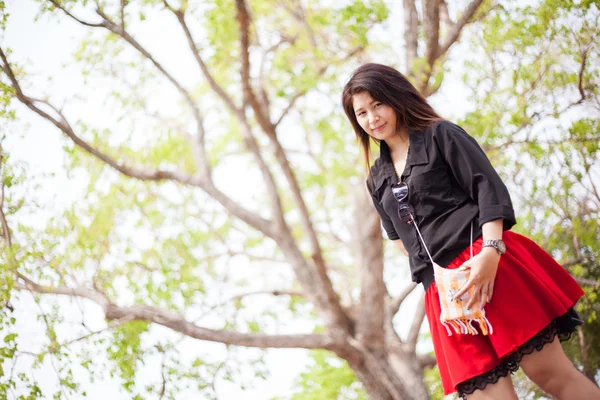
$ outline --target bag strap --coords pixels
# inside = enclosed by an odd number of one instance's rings
[[[436,265],[423,238],[415,218],[414,217],[411,212],[410,216],[412,221],[416,229],[420,239],[423,245],[432,264],[432,265]],[[473,221],[471,221],[470,228],[470,258],[473,258]]]
[[[471,221],[470,228],[470,258],[473,258],[473,221]]]

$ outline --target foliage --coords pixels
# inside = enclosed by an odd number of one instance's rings
[[[0,261],[0,339],[0,393],[17,393],[16,399],[85,396],[83,381],[118,380],[126,396],[178,398],[189,393],[216,399],[215,380],[232,381],[244,388],[267,376],[264,351],[196,341],[160,326],[141,321],[120,320],[98,321],[103,310],[85,300],[33,295],[28,290],[14,291],[15,270],[46,287],[84,287],[96,290],[123,307],[159,307],[201,325],[235,332],[274,333],[302,324],[319,333],[324,327],[307,300],[293,296],[239,296],[249,290],[294,290],[299,288],[289,265],[274,242],[223,210],[222,204],[193,185],[162,180],[142,181],[124,176],[69,140],[62,140],[64,182],[86,189],[66,201],[51,179],[27,176],[27,169],[5,153],[1,177],[6,191],[2,208],[13,233],[12,247],[3,246]],[[117,32],[79,25],[76,32],[82,41],[72,50],[77,72],[68,78],[79,86],[73,96],[48,92],[27,73],[27,62],[3,47],[27,93],[61,103],[77,136],[121,166],[198,174],[197,144],[204,139],[211,175],[218,189],[264,218],[270,218],[269,199],[256,162],[248,152],[246,130],[255,135],[264,161],[279,186],[284,217],[307,260],[311,254],[296,206],[254,113],[244,109],[245,127],[210,85],[219,85],[238,108],[246,99],[240,82],[241,56],[239,22],[235,2],[222,0],[198,1],[98,1],[105,16],[131,32],[129,43]],[[469,109],[458,122],[481,141],[510,187],[522,231],[533,237],[580,279],[600,280],[598,169],[599,131],[598,2],[546,0],[526,5],[514,3],[487,4],[476,31],[464,34],[475,46],[454,62],[464,62],[464,82],[471,95]],[[390,53],[382,59],[394,65],[397,56],[388,51],[395,39],[373,35],[390,17],[389,1],[305,2],[301,11],[293,1],[252,0],[249,39],[253,82],[275,123],[295,96],[302,95],[276,129],[307,202],[312,223],[316,226],[333,285],[348,304],[356,300],[357,279],[347,224],[352,206],[349,189],[363,186],[358,150],[338,103],[343,80],[359,60],[349,54]],[[316,350],[307,369],[298,378],[292,399],[362,399],[367,397],[350,366],[330,353]],[[600,371],[599,287],[588,286],[578,309],[586,321],[583,331],[585,350],[574,339],[566,347],[572,359],[591,377]],[[57,7],[97,22],[96,4],[88,0],[39,1],[39,19],[74,22]],[[0,113],[2,128],[28,121],[5,74],[0,74]],[[33,308],[42,334],[38,343],[19,336],[18,325]],[[43,392],[34,376],[39,370],[56,374],[59,390]],[[451,71],[445,59],[436,60],[432,86],[448,80]],[[443,398],[435,369],[424,374],[433,399]],[[202,78],[193,52],[198,51],[214,82]],[[177,20],[182,14],[195,39],[190,44]],[[428,70],[425,58],[419,56],[409,70]],[[0,28],[4,28],[7,14],[4,1],[0,0]],[[521,379],[522,390],[529,396],[539,396]],[[31,371],[20,373],[23,360],[30,363]],[[55,194],[51,199],[37,198],[41,192]],[[195,113],[200,114],[205,128],[202,133]],[[148,51],[145,56],[135,49],[135,43]],[[140,383],[148,373],[150,384]]]
[[[485,144],[492,159],[509,185],[519,218],[518,230],[533,238],[583,282],[586,295],[579,303],[577,309],[586,322],[583,328],[584,349],[580,348],[580,337],[564,345],[573,360],[593,380],[600,370],[599,343],[600,324],[597,320],[599,285],[593,283],[600,281],[599,251],[600,233],[600,198],[598,193],[600,157],[600,80],[598,35],[600,24],[600,11],[596,2],[570,2],[547,0],[534,5],[507,6],[490,16],[479,32],[472,32],[473,51],[479,55],[466,61],[465,81],[470,88],[473,110],[464,117],[462,124]]]
[[[154,306],[174,312],[196,323],[228,331],[269,333],[297,322],[316,325],[314,313],[304,299],[292,297],[268,303],[265,298],[235,299],[235,295],[265,281],[278,289],[298,287],[276,246],[240,220],[231,218],[216,201],[196,187],[166,181],[146,182],[125,177],[68,140],[63,140],[64,164],[59,178],[84,189],[63,203],[64,194],[42,183],[39,189],[7,180],[5,210],[13,235],[13,248],[2,247],[2,282],[12,282],[14,271],[7,268],[10,251],[22,274],[47,287],[85,287],[100,291],[114,302],[124,306]],[[11,386],[11,394],[41,398],[85,395],[73,376],[83,381],[118,381],[129,398],[165,395],[169,399],[190,393],[216,399],[215,380],[235,381],[238,386],[251,388],[255,381],[267,378],[262,349],[233,349],[213,344],[190,354],[194,341],[142,321],[97,321],[101,310],[84,299],[39,296],[2,286],[2,302],[10,300],[18,306],[14,315],[3,310],[3,369],[23,371],[33,358],[32,368],[16,377],[6,373],[1,383]],[[116,32],[81,26],[72,30],[82,39],[73,51],[74,73],[68,80],[79,86],[76,94],[64,100],[67,117],[77,137],[121,164],[193,174],[198,172],[193,143],[199,136],[193,110],[157,65],[177,71],[181,59],[191,60],[188,70],[197,68],[179,23],[162,1],[98,1],[105,17],[125,26],[134,41],[147,48],[152,60],[138,52]],[[271,100],[272,115],[280,115],[294,94],[315,92],[319,84],[337,92],[338,75],[347,61],[344,54],[368,45],[368,31],[389,16],[384,2],[314,3],[305,9],[306,25],[299,19],[293,6],[273,8],[270,1],[256,0],[249,3],[251,11],[250,51],[265,71],[262,87]],[[298,181],[306,192],[314,223],[330,231],[340,229],[332,224],[349,204],[345,186],[340,182],[328,193],[322,190],[325,179],[356,176],[355,145],[338,137],[343,119],[309,102],[298,104],[283,123],[289,133],[286,145],[302,148],[297,138],[304,138],[314,153],[291,159],[292,165],[306,165],[296,170]],[[173,74],[204,118],[208,161],[219,190],[232,191],[220,178],[236,164],[236,181],[245,186],[243,206],[269,218],[265,185],[255,184],[258,171],[247,151],[239,122],[213,93],[210,83],[194,74]],[[241,104],[239,27],[234,1],[215,0],[199,2],[167,2],[185,12],[185,20],[196,39],[194,45],[216,83],[228,93],[235,104]],[[61,8],[83,20],[98,21],[95,1],[69,0],[54,3],[40,0],[38,19],[55,23],[74,22]],[[26,61],[2,46],[25,92],[54,103],[59,93],[44,93],[43,85],[28,77]],[[27,121],[26,113],[16,107],[15,93],[5,73],[0,73],[0,117],[4,123]],[[44,334],[38,343],[25,336],[19,342],[12,319],[25,320],[21,310],[36,307]],[[343,274],[353,265],[338,237],[321,242],[326,256]],[[143,37],[151,26],[180,34],[175,39],[184,45],[173,58],[170,44]],[[304,240],[293,201],[287,193],[281,193],[286,217],[300,243]],[[40,192],[55,194],[37,209],[16,210],[18,193],[33,199]],[[36,370],[57,375],[58,390],[41,392],[35,381]],[[92,116],[68,112],[77,103],[94,112]],[[152,384],[140,383],[151,365]],[[0,22],[6,16],[4,2],[0,2]],[[341,287],[350,281],[337,278],[334,284]],[[265,156],[268,167],[275,167],[274,159]],[[267,138],[258,135],[261,147]],[[333,155],[326,163],[324,153]],[[331,214],[318,211],[333,209]]]
[[[322,400],[339,399],[337,400],[349,399],[366,400],[368,397],[354,373],[347,363],[332,355],[328,352],[319,350],[311,352],[311,360],[307,369],[296,379],[296,393],[289,397],[289,400]]]

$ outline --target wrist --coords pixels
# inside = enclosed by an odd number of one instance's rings
[[[485,255],[487,257],[492,257],[498,259],[500,259],[501,255],[494,247],[483,247],[481,250],[481,254]]]

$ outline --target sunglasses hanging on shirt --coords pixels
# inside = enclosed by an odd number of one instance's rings
[[[413,211],[412,206],[408,203],[409,191],[408,185],[404,182],[399,182],[391,186],[392,192],[394,196],[398,203],[398,213],[400,220],[406,223],[410,224],[414,222],[413,215]]]

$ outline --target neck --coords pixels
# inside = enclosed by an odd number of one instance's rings
[[[391,137],[386,139],[385,141],[389,148],[391,154],[405,153],[409,145],[409,135],[407,129],[403,129],[402,131],[397,132],[397,134]]]

